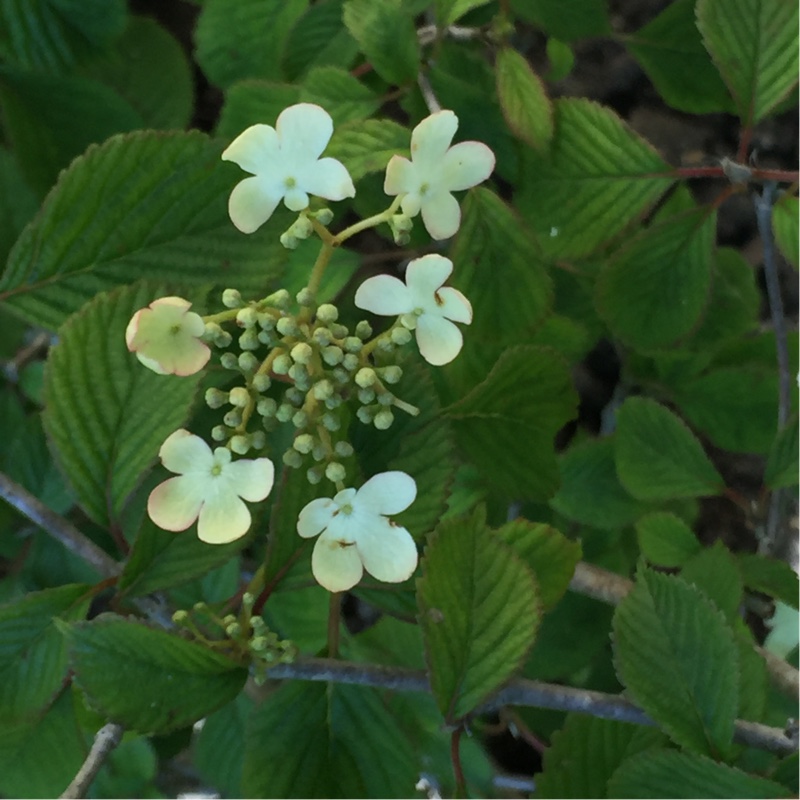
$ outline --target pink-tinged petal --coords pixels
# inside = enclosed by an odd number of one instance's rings
[[[213,462],[213,457],[210,447],[202,438],[191,433],[185,429],[179,429],[168,437],[161,446],[159,455],[165,468],[174,473],[181,474],[203,472],[210,472]]]
[[[333,201],[338,201],[346,198],[355,196],[355,188],[347,170],[341,162],[332,158],[323,158],[302,170],[297,179],[300,186],[307,193]]]
[[[185,337],[175,341],[168,356],[162,362],[170,374],[174,374],[178,376],[188,376],[196,373],[205,367],[211,355],[209,347],[198,339]]]
[[[269,219],[283,196],[283,188],[272,180],[259,177],[249,177],[237,184],[232,191],[229,199],[228,208],[230,218],[237,229],[244,233],[252,233]]]
[[[150,519],[159,527],[165,530],[176,532],[185,530],[193,524],[197,518],[204,501],[204,487],[192,477],[182,475],[168,480],[158,485],[149,495],[147,507]]]
[[[326,530],[316,542],[312,555],[311,567],[314,577],[327,591],[336,592],[347,591],[359,582],[363,574],[363,567],[360,555],[354,544],[343,544],[328,535]]]
[[[463,345],[463,337],[461,332],[455,324],[443,318],[429,314],[425,314],[419,318],[416,330],[417,343],[421,354],[426,361],[435,366],[440,366],[451,362],[459,353]]]
[[[455,114],[449,110],[442,110],[431,115],[422,121],[414,128],[411,138],[411,156],[415,166],[420,170],[423,177],[428,170],[437,171],[441,168],[441,163],[458,127],[458,120]]]
[[[412,260],[408,265],[406,272],[405,279],[411,294],[414,307],[426,308],[434,302],[434,294],[447,281],[453,270],[453,263],[448,258],[435,254],[431,254]]]
[[[416,168],[408,159],[394,154],[388,162],[384,185],[384,191],[387,195],[394,196],[418,191],[420,184]]]
[[[328,143],[333,132],[333,122],[329,114],[317,104],[301,103],[285,108],[277,118],[276,127],[283,157],[292,166],[315,160],[321,155]]]
[[[384,515],[388,516],[402,512],[414,502],[417,492],[416,483],[412,477],[401,471],[389,471],[373,476],[361,486],[356,495],[356,503],[359,509],[363,508],[377,515]]]
[[[142,353],[137,351],[135,354],[138,360],[146,367],[157,374],[166,375],[173,374],[158,361],[143,355]]]
[[[494,170],[495,164],[495,157],[493,152],[487,145],[477,142],[469,141],[456,144],[447,152],[440,167],[443,185],[450,191],[456,191],[468,189],[486,180]]]
[[[297,523],[297,533],[304,538],[310,538],[319,535],[328,525],[340,508],[335,501],[329,498],[318,498],[308,503],[300,512]]]
[[[443,287],[437,291],[439,314],[447,319],[457,322],[468,324],[472,323],[472,307],[470,301],[458,290],[452,287]]]
[[[307,193],[297,186],[285,189],[284,202],[285,206],[293,211],[301,211],[308,207],[310,201]]]
[[[415,542],[406,528],[394,525],[383,519],[384,524],[372,528],[368,535],[359,536],[357,547],[365,569],[378,580],[390,583],[398,583],[406,580],[413,574],[418,562],[418,554]]]
[[[129,351],[134,352],[136,348],[135,342],[143,314],[148,310],[146,309],[139,309],[130,320],[126,328],[125,338],[127,347]]]
[[[167,296],[155,300],[150,304],[149,308],[153,310],[160,308],[173,308],[186,313],[191,306],[191,302],[183,298],[175,296]]]
[[[392,316],[408,313],[414,309],[411,293],[406,285],[399,279],[393,276],[385,275],[378,275],[367,279],[357,289],[354,302],[357,307],[379,315]]]
[[[251,524],[251,514],[244,502],[234,494],[226,491],[216,491],[212,490],[205,500],[199,514],[198,525],[198,539],[210,544],[225,544],[240,538],[246,534]]]
[[[431,237],[438,240],[447,239],[454,235],[459,228],[461,217],[459,202],[449,192],[437,192],[436,194],[423,199],[421,210],[423,222]]]
[[[253,460],[244,459],[230,463],[225,470],[226,476],[229,475],[236,492],[241,498],[250,502],[258,502],[264,500],[271,492],[274,482],[274,464],[266,457]]]
[[[243,131],[223,152],[221,158],[227,161],[232,161],[246,171],[255,174],[271,171],[280,161],[280,149],[278,137],[276,131],[270,126],[262,124],[256,124]]]

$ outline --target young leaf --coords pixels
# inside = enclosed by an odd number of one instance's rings
[[[700,589],[725,615],[732,626],[739,617],[739,612],[743,597],[744,586],[740,568],[730,551],[718,540],[710,547],[703,549],[685,562],[680,574],[682,579]]]
[[[796,415],[776,436],[770,448],[765,469],[764,480],[765,485],[773,490],[797,485],[800,480],[798,476],[798,419]]]
[[[436,0],[436,16],[439,27],[443,29],[446,28],[473,9],[486,5],[490,0]]]
[[[771,558],[759,554],[739,553],[737,558],[745,586],[750,590],[764,593],[789,605],[796,609],[798,608],[798,575],[790,565],[784,561]]]
[[[702,547],[694,533],[683,520],[674,514],[667,512],[654,512],[640,519],[636,524],[637,537],[642,554],[652,564],[665,567],[680,567],[693,556],[701,552]]]
[[[596,299],[598,310],[616,335],[636,349],[645,351],[669,346],[688,334],[698,322],[706,305],[710,288],[713,251],[716,227],[716,215],[704,208],[678,216],[645,230],[620,249],[610,260],[598,276]]]
[[[407,129],[390,120],[381,120],[369,119],[359,122],[355,122],[336,128],[325,155],[339,159],[345,164],[353,180],[357,182],[367,174],[384,170],[393,154],[407,155],[410,141],[410,134]]]
[[[559,0],[511,0],[511,8],[520,18],[536,26],[544,29],[548,34],[564,41],[571,41],[593,36],[602,36],[611,32],[611,27],[607,3],[603,0],[572,0],[567,4]]]
[[[246,79],[233,84],[225,91],[225,98],[215,132],[217,136],[232,140],[250,126],[261,123],[266,123],[274,126],[277,118],[284,109],[300,101],[300,87],[296,85],[277,83],[259,79]]]
[[[680,579],[644,568],[639,570],[635,586],[617,608],[613,622],[613,633],[616,669],[631,698],[660,724],[663,730],[679,745],[716,758],[725,757],[730,751],[737,708],[739,672],[737,651],[732,632],[719,611],[699,590]]]
[[[795,3],[784,0],[697,0],[697,22],[705,44],[733,97],[743,124],[749,127],[761,120],[787,95],[798,80],[798,9]]]
[[[543,83],[533,71],[525,58],[513,48],[505,47],[498,52],[495,65],[498,97],[508,126],[516,136],[537,150],[546,150],[553,136],[553,111]]]
[[[45,378],[45,428],[57,451],[58,458],[85,510],[100,525],[107,526],[113,523],[144,472],[154,460],[163,441],[185,422],[195,395],[199,375],[186,378],[158,375],[143,367],[125,347],[125,330],[133,314],[155,298],[152,288],[140,284],[99,296],[68,322],[59,332],[60,343],[50,351]]]
[[[772,226],[775,239],[779,249],[788,262],[796,269],[800,268],[800,245],[798,241],[800,237],[800,223],[797,219],[800,215],[800,203],[797,196],[786,194],[778,200],[773,208],[772,217]]]
[[[74,626],[69,634],[71,662],[77,684],[85,693],[91,705],[108,718],[140,733],[164,733],[190,725],[233,699],[242,690],[248,671],[235,661],[205,646],[112,614],[105,614],[89,622]]]
[[[335,126],[366,119],[372,115],[381,104],[380,98],[364,84],[347,71],[333,66],[315,68],[309,71],[302,82],[300,92],[300,101],[317,104],[325,108],[331,116]]]
[[[429,541],[423,563],[423,577],[418,581],[417,592],[427,661],[433,694],[447,722],[462,719],[508,679],[520,666],[532,644],[539,622],[538,594],[533,574],[516,554],[487,528],[478,513],[469,518],[449,520],[440,525]]]
[[[739,707],[737,713],[737,718],[758,722],[763,721],[768,688],[768,678],[766,665],[764,657],[756,649],[756,643],[752,634],[740,615],[732,620],[735,640],[739,656],[740,675],[739,690]]]
[[[545,254],[567,258],[577,258],[590,254],[615,237],[647,212],[674,181],[668,174],[668,166],[650,145],[633,132],[612,111],[586,99],[571,98],[554,101],[555,130],[549,154],[527,154],[515,203],[523,217],[537,235]]]
[[[781,785],[691,752],[662,749],[658,748],[640,753],[625,761],[612,776],[608,786],[608,797],[620,798],[663,797],[680,798],[767,798],[789,797],[789,793]]]
[[[619,411],[616,439],[616,463],[618,475],[624,487],[635,497],[642,500],[660,501],[678,498],[708,496],[720,493],[724,488],[723,480],[703,451],[701,444],[682,421],[665,407],[648,398],[632,397],[627,399]]]

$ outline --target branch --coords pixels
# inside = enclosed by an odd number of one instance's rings
[[[476,713],[491,711],[506,705],[524,706],[589,714],[593,716],[655,727],[655,721],[623,696],[518,678],[509,683],[477,709]],[[366,686],[397,691],[431,692],[425,672],[408,669],[316,658],[302,658],[291,664],[276,665],[269,670],[269,678],[332,682]],[[798,749],[797,741],[783,730],[755,723],[739,720],[735,723],[734,742],[782,755],[793,753]]]
[[[108,756],[120,744],[124,731],[123,727],[114,723],[108,723],[98,731],[88,756],[75,777],[59,798],[85,798],[91,784]]]

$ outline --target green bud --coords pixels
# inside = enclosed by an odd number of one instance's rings
[[[267,397],[261,397],[256,406],[256,412],[263,417],[273,417],[276,411],[277,405],[275,399]]]
[[[202,336],[205,340],[214,342],[219,335],[223,333],[223,330],[219,324],[215,322],[206,322]]]
[[[404,327],[397,327],[392,329],[390,336],[391,336],[391,341],[398,346],[403,346],[407,344],[411,341],[412,335],[408,329]]]
[[[236,319],[237,324],[242,327],[247,328],[255,326],[257,322],[257,312],[252,306],[243,307],[237,314]]]
[[[375,415],[374,422],[374,426],[380,430],[386,430],[391,426],[394,420],[394,416],[389,408],[383,408]]]
[[[322,347],[329,345],[332,339],[332,335],[329,329],[325,327],[316,327],[313,333],[313,340]]]
[[[398,246],[404,246],[409,244],[410,240],[410,235],[407,233],[395,230],[392,230],[394,243]]]
[[[216,347],[221,348],[226,348],[231,344],[232,340],[232,336],[228,331],[221,330],[219,334],[215,338],[213,343]]]
[[[276,345],[278,340],[275,335],[273,331],[261,330],[257,335],[258,341],[262,344],[267,346],[271,348]]]
[[[233,370],[238,370],[239,369],[237,356],[233,353],[223,353],[220,359],[220,364],[224,369]]]
[[[337,462],[330,462],[325,469],[325,475],[331,482],[344,481],[346,474],[346,470],[344,466]]]
[[[212,409],[218,409],[228,402],[228,393],[222,391],[216,388],[209,388],[205,393],[205,401],[208,407]]]
[[[375,384],[377,377],[375,370],[369,367],[364,367],[359,369],[354,378],[356,384],[363,389],[369,388]]]
[[[343,359],[342,365],[348,372],[352,372],[358,368],[360,361],[357,355],[352,353],[346,353]]]
[[[284,400],[292,405],[296,408],[300,408],[303,404],[305,399],[304,393],[295,387],[288,387],[284,393]]]
[[[344,355],[342,349],[337,346],[327,346],[322,349],[321,353],[323,361],[330,366],[336,366],[342,362]]]
[[[391,217],[390,225],[393,230],[402,233],[407,233],[411,231],[413,227],[413,222],[411,218],[404,214],[396,214]]]
[[[314,302],[314,294],[308,287],[304,287],[296,294],[296,301],[299,306],[306,307],[312,306]]]
[[[265,331],[270,331],[274,330],[276,321],[272,314],[264,311],[257,312],[257,320],[260,327]]]
[[[328,208],[323,208],[312,214],[322,225],[326,226],[330,224],[333,219],[334,215],[332,211]]]
[[[238,434],[231,438],[230,443],[230,449],[235,453],[239,455],[245,455],[249,450],[251,445],[249,436]]]
[[[314,437],[309,434],[305,433],[296,436],[292,445],[295,450],[304,455],[310,454],[314,446]]]
[[[297,336],[300,332],[297,322],[293,317],[287,316],[279,318],[276,324],[276,328],[279,334],[283,336]]]
[[[228,437],[228,430],[225,426],[221,425],[217,425],[212,428],[211,435],[212,440],[219,442],[225,441]]]
[[[357,395],[359,402],[363,405],[367,405],[373,403],[375,400],[376,395],[374,390],[370,388],[366,389],[359,389]]]
[[[258,349],[260,345],[257,332],[252,328],[247,328],[241,335],[238,340],[239,349],[249,351]]]
[[[388,354],[392,352],[395,346],[391,339],[391,338],[382,337],[377,340],[376,350],[383,354]]]
[[[241,635],[241,628],[237,621],[226,626],[225,631],[230,638],[235,638]]]
[[[264,635],[267,630],[266,624],[261,616],[253,616],[250,621],[251,628],[256,636]],[[251,610],[254,602],[249,605]]]
[[[317,310],[316,317],[317,320],[325,324],[335,323],[338,318],[338,309],[332,304],[326,303],[319,306]]]
[[[242,605],[245,609],[249,611],[253,608],[255,601],[255,595],[250,592],[245,592],[242,597]]]
[[[174,611],[172,618],[173,622],[178,625],[182,625],[186,623],[189,619],[189,615],[187,611],[182,609]]]
[[[259,653],[267,649],[268,645],[267,639],[262,636],[255,636],[250,640],[249,647],[255,652]]]
[[[223,418],[223,423],[230,428],[236,428],[241,424],[242,418],[241,409],[235,408],[226,413]]]
[[[335,382],[341,385],[347,385],[350,381],[350,376],[347,370],[341,366],[335,368],[332,372],[332,376]]]
[[[284,248],[292,250],[296,249],[300,241],[292,234],[291,229],[284,232],[280,235],[279,240],[281,244]]]
[[[266,373],[261,373],[254,375],[252,382],[253,389],[258,393],[262,393],[268,390],[271,385],[271,378]]]
[[[280,289],[263,300],[264,305],[271,306],[281,309],[285,309],[289,307],[291,299],[289,292],[285,289]]]
[[[323,379],[314,384],[313,389],[313,395],[318,400],[324,400],[330,397],[334,394],[334,387],[330,380],[327,379]]]
[[[243,304],[242,298],[240,293],[237,289],[228,288],[223,291],[222,298],[222,304],[227,308],[233,309],[234,308],[240,308]]]
[[[357,417],[361,422],[365,424],[369,424],[373,421],[374,415],[374,407],[370,406],[362,406],[358,408],[356,413]]]
[[[337,456],[341,458],[347,458],[353,455],[354,450],[352,445],[346,441],[339,441],[334,445],[334,450]]]
[[[355,336],[347,336],[343,342],[343,346],[346,352],[351,353],[356,353],[360,352],[363,346],[361,339]]]
[[[251,444],[252,449],[261,450],[266,446],[267,441],[265,432],[261,430],[258,430],[250,434]]]
[[[285,423],[290,421],[296,410],[289,404],[284,403],[279,405],[275,414],[275,418],[280,422]]]
[[[312,456],[314,460],[318,462],[323,460],[327,457],[327,452],[325,448],[321,442],[317,442],[312,450]]]
[[[328,412],[322,415],[321,421],[326,430],[333,432],[338,431],[341,427],[341,422],[338,416]]]
[[[337,323],[333,323],[330,327],[332,334],[335,339],[343,339],[348,336],[348,328],[344,325]]]
[[[272,371],[278,375],[286,375],[289,371],[292,365],[292,359],[286,354],[279,354],[274,360],[272,366]]]
[[[245,387],[234,387],[229,394],[229,403],[236,407],[243,408],[247,406],[250,400],[250,395],[248,391]]]
[[[378,404],[387,407],[392,405],[395,398],[393,394],[388,391],[384,391],[378,395],[377,400]]]
[[[407,313],[400,316],[400,323],[406,328],[412,331],[416,329],[418,317],[416,313],[412,312],[411,313]]]
[[[371,337],[372,333],[372,326],[365,320],[361,320],[356,326],[355,331],[355,335],[363,341],[365,341]]]
[[[323,475],[323,471],[320,467],[316,466],[309,469],[306,474],[308,482],[312,485],[316,485],[320,483],[322,479]]]
[[[304,411],[300,410],[295,413],[292,418],[292,423],[296,429],[305,429],[308,425],[308,414]]]
[[[287,375],[292,379],[299,388],[301,384],[304,384],[308,382],[309,375],[306,365],[294,363],[290,368]]]
[[[303,459],[300,453],[293,449],[288,449],[283,455],[282,460],[285,465],[291,468],[296,469],[301,467]]]
[[[230,614],[224,617],[222,621],[223,626],[234,624],[238,621],[236,615]]]
[[[258,359],[252,352],[248,351],[240,354],[238,358],[238,366],[244,373],[249,375],[254,373],[260,365],[260,363]]]
[[[304,240],[310,237],[313,232],[313,225],[309,219],[302,214],[292,225],[289,230],[297,239]]]
[[[343,402],[343,398],[339,395],[335,394],[333,396],[325,400],[324,404],[327,410],[334,410],[340,406]]]
[[[302,342],[295,345],[290,352],[292,359],[298,364],[306,365],[310,363],[313,357],[313,350],[309,344]]]
[[[398,366],[394,365],[390,365],[379,370],[379,373],[384,382],[391,385],[398,383],[402,376],[402,369]]]

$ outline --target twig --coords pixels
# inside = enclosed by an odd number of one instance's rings
[[[524,679],[517,679],[509,683],[477,709],[477,713],[492,711],[506,705],[515,705],[585,713],[594,716],[650,726],[657,725],[647,714],[622,696]],[[425,672],[408,669],[315,658],[302,658],[291,664],[279,664],[269,670],[269,678],[332,682],[361,685],[398,691],[431,692]],[[739,720],[735,723],[734,742],[780,754],[787,754],[797,751],[797,743],[782,730],[755,723]]]
[[[424,46],[430,44],[435,41],[440,32],[449,37],[459,41],[465,41],[481,37],[483,33],[482,29],[452,25],[440,30],[436,24],[431,24],[420,27],[417,31],[418,40],[420,44]]]
[[[108,723],[97,732],[91,749],[85,761],[74,778],[65,791],[61,794],[59,798],[85,798],[91,784],[108,756],[119,744],[124,733],[124,727],[114,723]]]
[[[422,71],[418,75],[418,83],[425,103],[430,113],[433,114],[442,110],[442,107],[438,100],[432,87],[426,75]]]

